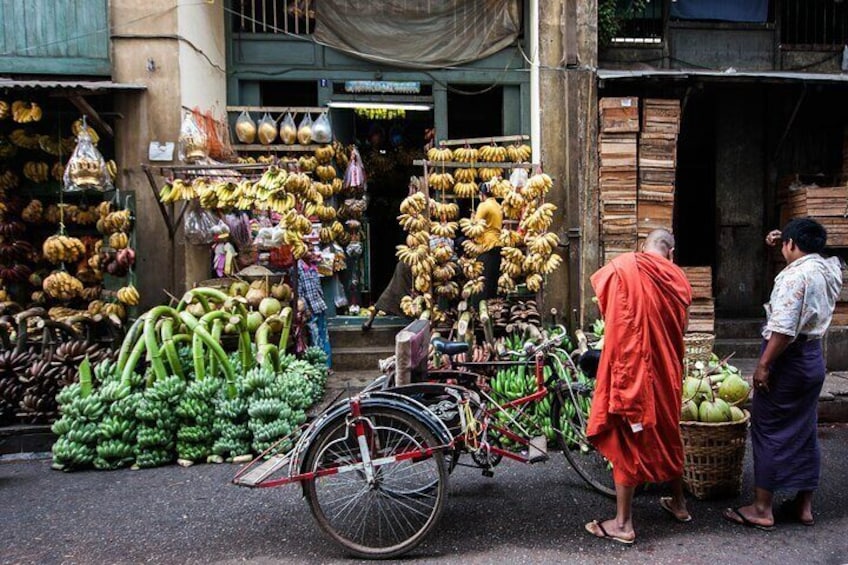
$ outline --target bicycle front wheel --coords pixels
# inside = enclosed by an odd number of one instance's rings
[[[609,497],[615,497],[615,486],[613,480],[611,463],[597,451],[587,438],[586,431],[593,390],[590,383],[583,383],[576,380],[569,380],[562,383],[556,393],[551,409],[551,417],[558,445],[571,466],[595,490]]]
[[[372,478],[367,477],[357,436],[344,417],[332,423],[316,437],[306,456],[306,469],[319,473],[338,468],[339,473],[322,475],[306,483],[306,496],[313,515],[324,532],[354,555],[365,558],[394,558],[407,552],[420,543],[437,521],[443,509],[447,491],[447,466],[441,451],[404,459],[403,454],[420,453],[439,444],[433,435],[416,419],[395,409],[379,407],[367,408],[362,409],[370,461],[374,462]]]

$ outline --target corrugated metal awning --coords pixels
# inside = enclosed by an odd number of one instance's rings
[[[10,88],[23,89],[50,89],[92,93],[104,93],[108,91],[141,91],[146,90],[146,86],[137,84],[117,83],[112,81],[82,80],[69,80],[65,81],[57,80],[18,80],[7,78],[0,78],[0,89]]]
[[[675,80],[691,78],[703,78],[734,81],[815,82],[843,83],[848,85],[848,73],[810,73],[783,71],[748,71],[680,70],[643,69],[635,70],[600,69],[597,72],[599,80],[655,79],[670,79]]]

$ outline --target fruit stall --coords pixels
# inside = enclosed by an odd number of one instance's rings
[[[98,129],[91,127],[78,108],[65,98],[46,95],[39,91],[9,89],[0,99],[0,425],[46,423],[56,419],[56,390],[75,380],[75,370],[87,355],[96,360],[105,356],[119,343],[126,320],[139,299],[132,270],[135,261],[132,195],[117,191],[117,163],[103,158],[112,155],[111,139],[101,137],[97,130],[110,131],[94,111],[89,112]]]

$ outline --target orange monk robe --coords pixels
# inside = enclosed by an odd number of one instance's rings
[[[587,432],[591,442],[612,463],[615,483],[625,486],[637,486],[646,482],[663,482],[682,475],[683,451],[679,427],[681,406],[683,338],[691,296],[691,288],[682,270],[667,259],[651,253],[627,253],[618,257],[594,274],[591,279],[605,323],[604,341]],[[631,424],[641,424],[643,431],[632,431]]]

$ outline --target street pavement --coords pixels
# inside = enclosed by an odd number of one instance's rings
[[[343,551],[325,538],[316,526],[297,486],[252,491],[229,484],[236,465],[202,465],[186,468],[176,466],[136,471],[62,473],[51,469],[48,459],[0,463],[0,563],[334,563],[348,560]],[[748,502],[751,480],[750,448],[747,453],[743,492],[737,499],[689,502],[694,521],[688,524],[675,523],[657,504],[658,490],[638,495],[634,505],[638,541],[630,547],[590,537],[582,527],[588,520],[611,516],[613,502],[589,491],[558,452],[550,462],[533,466],[505,462],[496,469],[494,478],[484,478],[477,469],[460,468],[451,476],[450,495],[438,527],[403,561],[427,563],[579,563],[722,564],[727,563],[848,564],[848,478],[844,469],[848,456],[848,425],[827,425],[819,428],[823,451],[823,479],[815,504],[816,525],[780,524],[774,532],[764,532],[729,524],[719,516],[723,508]]]

